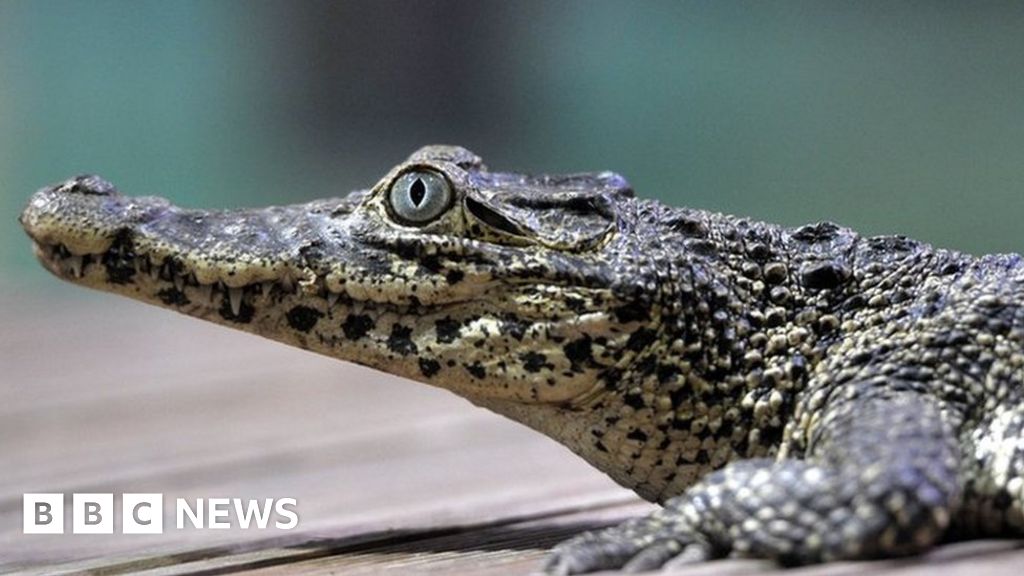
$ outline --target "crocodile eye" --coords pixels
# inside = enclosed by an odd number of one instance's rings
[[[405,173],[392,183],[388,195],[391,211],[403,222],[416,225],[424,224],[438,217],[450,206],[452,198],[452,192],[447,180],[439,174],[432,171],[421,170]]]

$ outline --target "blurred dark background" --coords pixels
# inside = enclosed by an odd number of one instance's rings
[[[0,0],[0,209],[8,216],[0,231],[0,271],[7,281],[51,282],[35,265],[15,217],[33,189],[78,173],[98,172],[129,194],[158,194],[189,206],[222,207],[301,201],[371,185],[385,170],[424,143],[460,143],[481,154],[493,168],[541,172],[612,170],[625,174],[642,196],[791,224],[830,218],[868,233],[900,233],[969,252],[1024,251],[1024,4],[1016,2],[812,2],[410,1],[278,2],[256,1],[72,1]]]

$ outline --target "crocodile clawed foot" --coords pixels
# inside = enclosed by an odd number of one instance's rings
[[[717,557],[716,551],[704,537],[695,531],[680,528],[678,523],[666,522],[663,513],[661,519],[656,516],[628,521],[621,525],[601,530],[584,533],[560,544],[553,549],[543,568],[543,573],[553,575],[577,574],[607,570],[622,570],[628,572],[641,572],[701,562]]]

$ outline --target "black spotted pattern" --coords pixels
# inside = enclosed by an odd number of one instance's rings
[[[323,313],[311,307],[299,305],[293,307],[287,312],[286,317],[288,324],[294,329],[300,332],[307,333],[314,327],[323,316]]]

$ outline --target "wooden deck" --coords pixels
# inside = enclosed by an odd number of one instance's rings
[[[127,301],[54,284],[41,291],[0,287],[0,570],[45,574],[273,574],[298,572],[319,574],[422,573],[518,574],[534,572],[551,544],[585,529],[603,526],[653,509],[553,442],[446,393]],[[176,530],[172,512],[161,535],[22,535],[22,493],[63,492],[107,493],[160,492],[166,499],[296,497],[301,524],[294,530]],[[1024,568],[1024,541],[983,541],[948,545],[923,558],[865,564],[850,563],[788,571],[793,574],[855,574],[867,571],[906,574],[1020,574]],[[771,563],[726,559],[688,569],[683,574],[742,574],[778,571]]]

